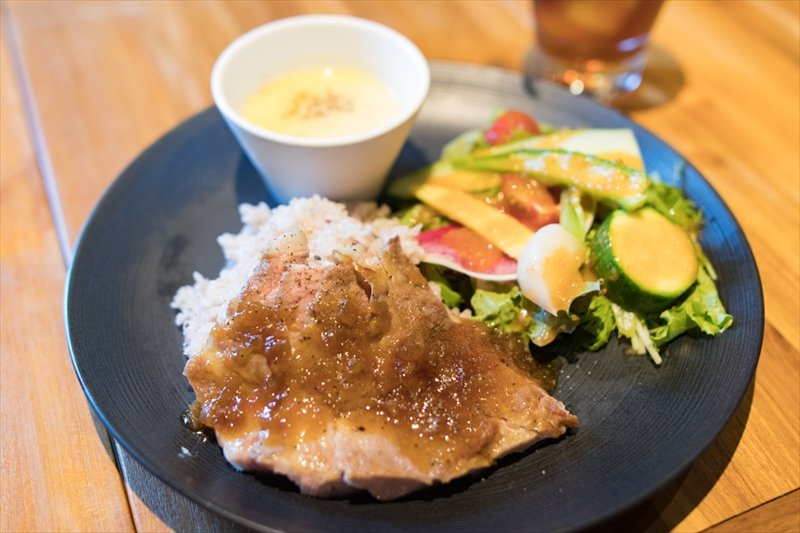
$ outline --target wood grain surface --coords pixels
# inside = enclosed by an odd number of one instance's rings
[[[301,13],[347,13],[390,25],[411,38],[429,59],[455,60],[521,70],[534,33],[529,1],[451,1],[143,2],[2,2],[0,48],[0,258],[2,262],[0,322],[0,531],[241,531],[238,526],[196,505],[163,485],[118,447],[94,419],[70,364],[63,331],[62,298],[65,274],[78,233],[97,200],[125,165],[174,125],[211,105],[209,75],[215,58],[230,41],[248,29],[274,19]],[[762,280],[766,310],[764,342],[755,381],[729,425],[689,471],[646,502],[608,526],[609,530],[667,531],[800,531],[800,158],[800,1],[685,1],[666,2],[654,29],[644,87],[631,99],[620,104],[629,115],[680,151],[716,188],[739,220],[754,252]]]
[[[0,191],[2,196],[0,249],[2,292],[0,315],[2,319],[2,344],[0,360],[0,414],[3,434],[0,455],[1,506],[0,531],[49,531],[69,529],[131,531],[133,526],[122,480],[119,475],[106,431],[94,421],[70,364],[63,333],[61,305],[65,271],[48,205],[47,191],[37,167],[31,136],[7,47],[4,40],[0,45],[0,73],[3,83],[0,101]]]

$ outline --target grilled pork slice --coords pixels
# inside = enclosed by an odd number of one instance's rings
[[[559,437],[578,423],[575,417],[544,391],[537,380],[535,365],[522,341],[493,331],[480,322],[454,317],[432,292],[418,269],[405,257],[396,239],[388,245],[377,267],[341,257],[332,265],[311,261],[302,236],[287,236],[266,254],[237,299],[230,303],[226,322],[215,326],[205,349],[186,363],[185,374],[196,393],[198,420],[214,429],[227,459],[238,469],[279,473],[289,477],[307,494],[328,497],[364,489],[380,500],[394,499],[431,484],[448,481],[491,464],[498,457],[524,449],[542,439]]]

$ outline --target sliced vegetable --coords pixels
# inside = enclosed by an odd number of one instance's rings
[[[644,321],[636,313],[622,309],[619,305],[612,303],[611,307],[619,335],[630,339],[631,343],[630,354],[639,355],[643,355],[648,354],[652,360],[656,365],[660,365],[662,361],[659,351],[651,337]]]
[[[537,122],[524,112],[515,110],[510,110],[503,113],[497,117],[491,127],[487,129],[484,135],[486,142],[490,145],[496,145],[508,143],[516,139],[527,137],[540,134],[541,130]]]
[[[432,207],[448,218],[461,224],[471,229],[488,240],[509,256],[516,259],[524,246],[534,233],[520,222],[508,215],[463,191],[427,184],[422,184],[415,189],[415,196],[421,201]]]
[[[693,242],[683,230],[651,207],[632,213],[618,210],[609,215],[597,231],[592,248],[595,270],[605,283],[608,296],[612,301],[629,310],[650,313],[662,310],[684,293],[695,283],[698,273],[698,263]]]
[[[450,224],[436,229],[422,232],[418,235],[418,241],[425,252],[424,262],[440,265],[462,273],[476,279],[491,281],[512,281],[516,279],[517,271],[517,264],[515,260],[506,255],[491,243],[469,228]]]
[[[533,150],[527,149],[499,156],[466,159],[457,163],[464,168],[474,170],[517,173],[531,177],[548,186],[574,187],[598,199],[608,201],[627,210],[632,210],[641,206],[645,201],[649,181],[644,171],[623,165],[614,161],[590,155],[556,149],[548,150]]]
[[[582,130],[557,130],[552,132],[528,137],[501,145],[480,147],[476,146],[470,155],[474,157],[495,157],[525,150],[537,150],[561,148],[562,144]]]
[[[530,137],[511,143],[480,149],[476,149],[473,155],[477,157],[498,156],[528,149],[561,149],[567,151],[593,155],[618,162],[630,167],[643,170],[644,165],[639,146],[632,130],[624,128],[618,129],[582,129],[560,130],[549,134]]]
[[[559,205],[546,187],[533,180],[520,175],[507,173],[501,175],[502,210],[518,220],[534,231],[545,225],[559,221]]]
[[[394,180],[388,185],[387,194],[399,198],[413,198],[415,190],[418,186],[426,183],[469,192],[499,191],[501,183],[500,174],[493,172],[473,171],[462,169],[457,169],[447,162],[441,161]]]
[[[517,268],[517,280],[523,295],[546,311],[554,315],[568,311],[573,300],[587,291],[587,286],[580,272],[580,268],[586,260],[587,251],[583,244],[559,224],[550,224],[537,231],[526,245],[520,255]],[[599,285],[595,282],[588,289],[599,290]]]

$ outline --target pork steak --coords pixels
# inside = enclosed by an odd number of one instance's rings
[[[238,297],[229,304],[226,321],[215,326],[203,351],[188,360],[184,372],[198,398],[194,408],[199,422],[213,429],[228,461],[239,469],[272,472],[288,476],[306,494],[329,497],[364,489],[380,500],[394,499],[431,484],[448,481],[487,466],[503,455],[524,449],[543,439],[559,437],[577,424],[577,419],[539,385],[535,365],[522,340],[493,331],[481,322],[454,316],[430,289],[417,267],[404,255],[397,240],[390,242],[377,265],[358,262],[345,255],[326,265],[310,258],[303,236],[287,235],[266,252]]]

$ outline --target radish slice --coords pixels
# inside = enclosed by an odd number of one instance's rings
[[[583,243],[559,224],[549,224],[538,230],[523,249],[519,259],[518,280],[520,289],[524,296],[554,316],[561,311],[568,311],[573,300],[584,293],[586,285],[580,272],[580,268],[586,260],[587,251]]]
[[[467,235],[472,239],[483,239],[478,234],[463,226],[450,224],[436,229],[421,232],[418,236],[418,241],[425,252],[424,262],[440,265],[477,279],[500,282],[514,281],[517,276],[517,262],[512,258],[495,250],[487,250],[487,253],[492,254],[492,258],[478,265],[476,261],[470,261],[470,257],[476,254],[474,250],[467,250],[459,247],[460,239],[452,239],[456,230],[463,235]],[[492,246],[486,241],[487,246]]]

